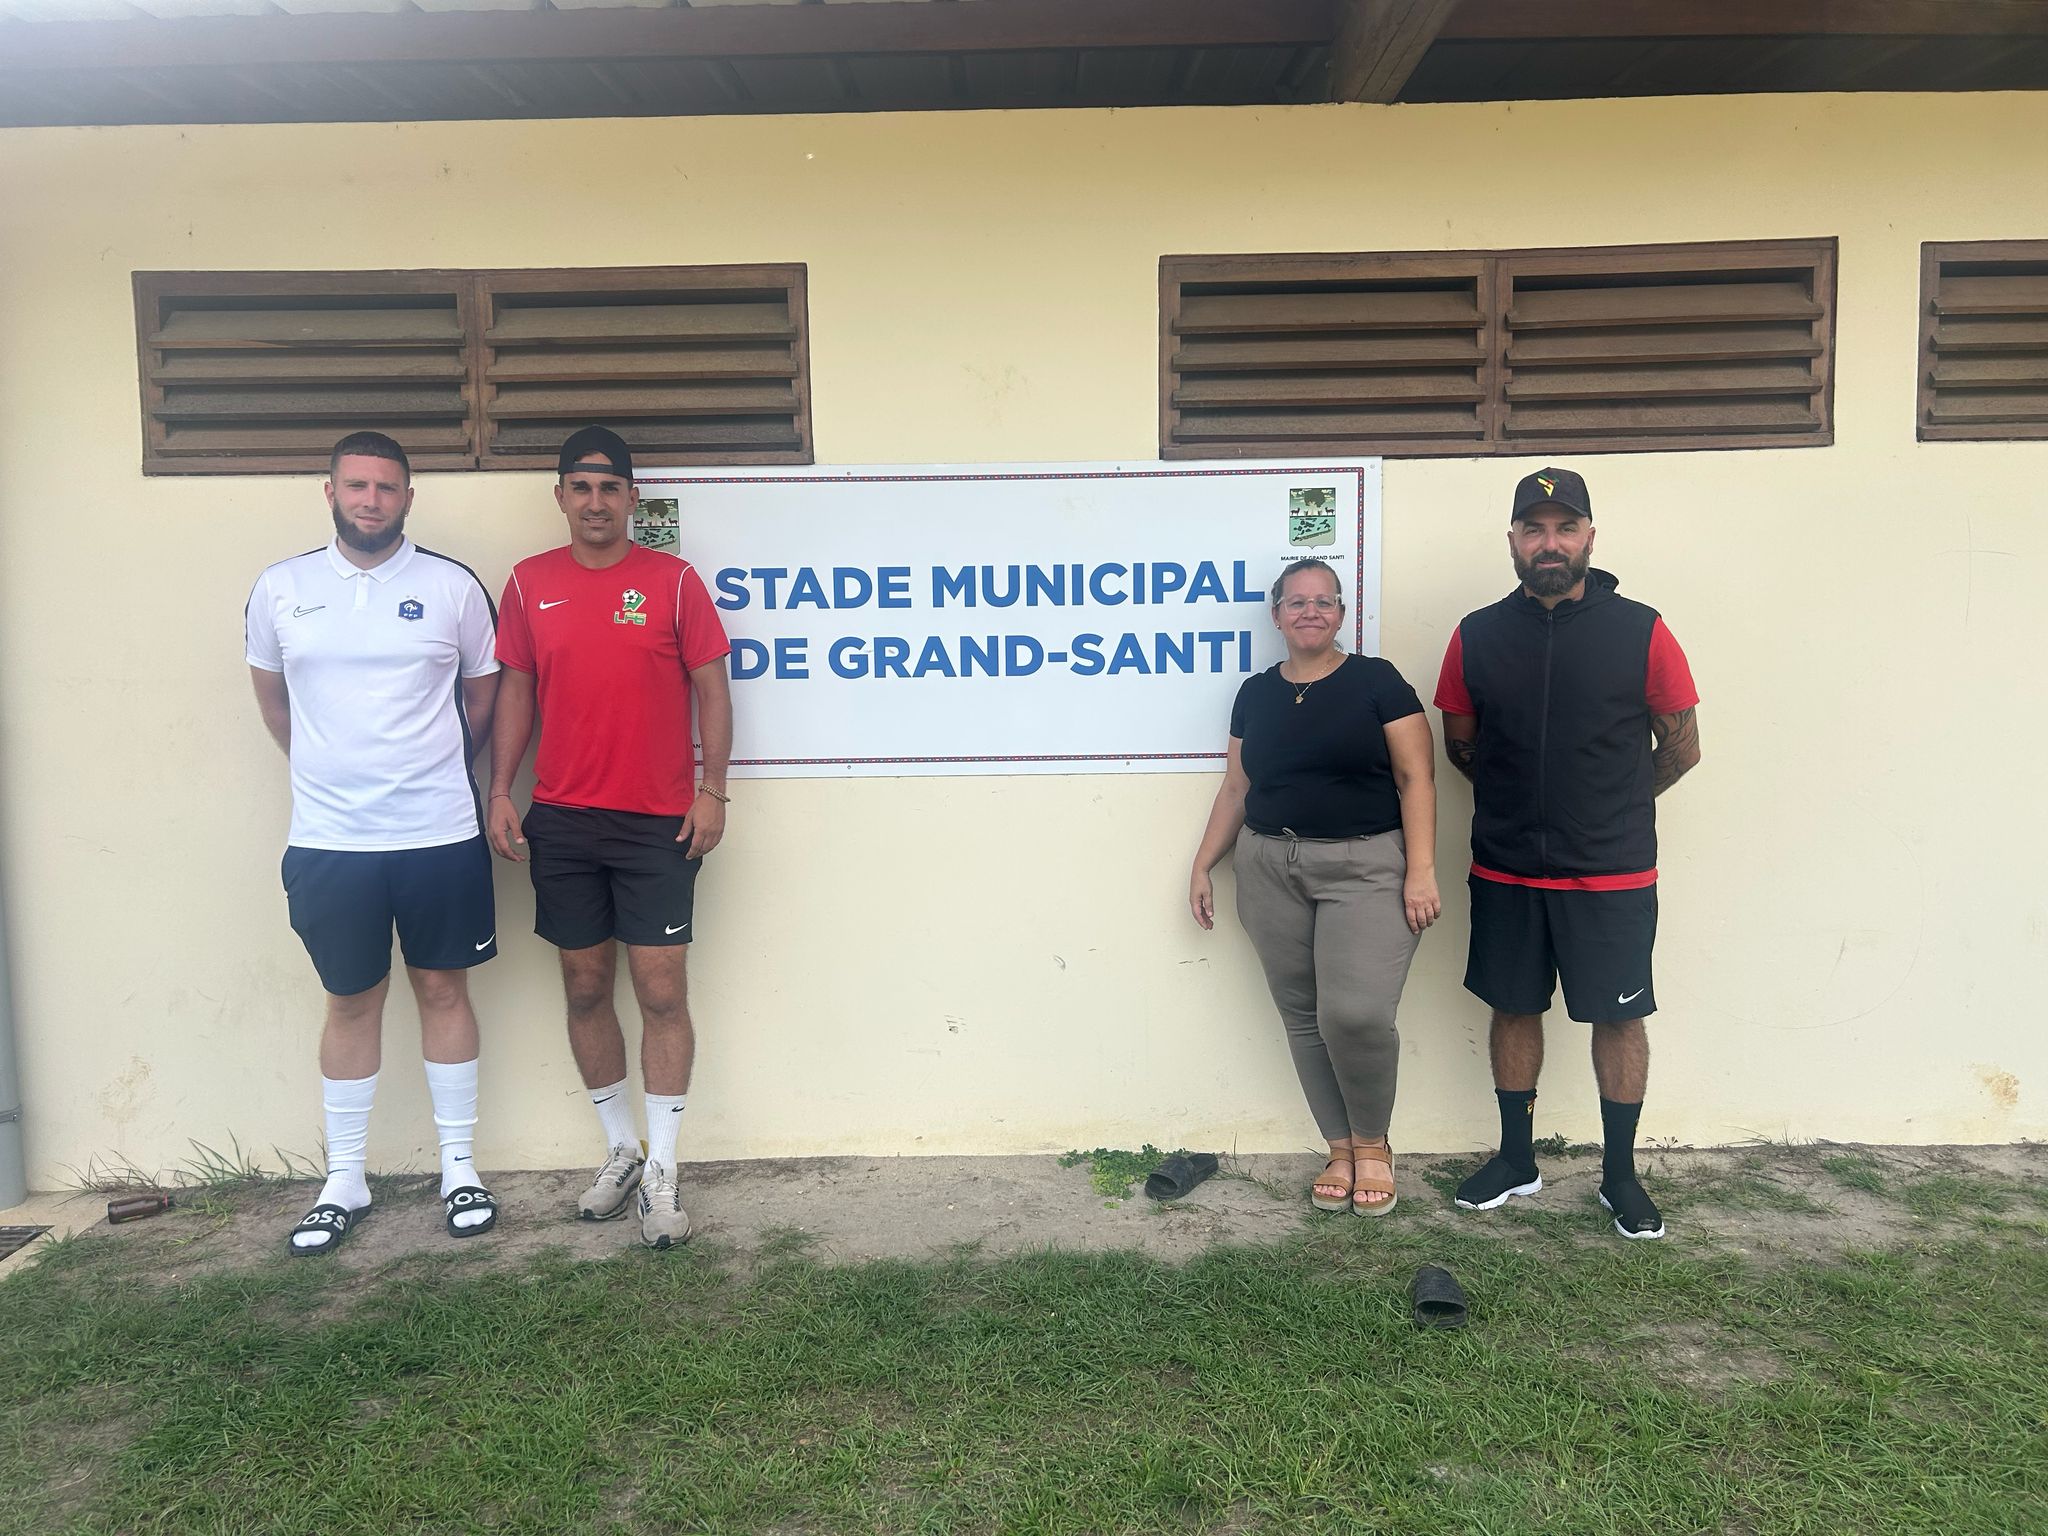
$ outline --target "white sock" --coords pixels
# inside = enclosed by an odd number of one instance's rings
[[[676,1163],[676,1149],[680,1124],[686,1101],[685,1095],[668,1096],[649,1093],[645,1097],[648,1131],[647,1161],[674,1170]]]
[[[474,1167],[473,1152],[474,1128],[477,1122],[478,1062],[474,1059],[460,1063],[424,1062],[425,1073],[433,1105],[441,1158],[441,1193],[444,1197],[463,1187],[483,1187]],[[486,1219],[489,1213],[481,1210],[460,1213],[455,1219],[457,1226],[473,1225]]]
[[[622,1146],[638,1146],[639,1139],[634,1130],[630,1109],[630,1100],[627,1094],[628,1080],[622,1079],[613,1085],[587,1090],[599,1116],[607,1141],[607,1149]]]
[[[369,1207],[371,1198],[365,1177],[368,1125],[375,1094],[377,1073],[364,1078],[349,1080],[322,1078],[328,1173],[316,1204],[334,1204],[351,1211]],[[317,1247],[332,1239],[330,1234],[317,1232],[294,1233],[292,1243],[299,1247]]]

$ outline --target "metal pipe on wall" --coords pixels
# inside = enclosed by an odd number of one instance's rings
[[[22,1120],[22,1096],[16,1058],[8,939],[4,895],[0,893],[0,1210],[21,1204],[27,1196],[25,1153]]]

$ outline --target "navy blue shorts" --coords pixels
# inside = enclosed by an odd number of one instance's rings
[[[1651,968],[1658,913],[1657,886],[1612,891],[1548,890],[1491,880],[1471,875],[1471,931],[1465,987],[1501,1013],[1543,1014],[1551,1004],[1554,984],[1561,981],[1569,1017],[1581,1023],[1617,1023],[1645,1017],[1656,1011]]]
[[[633,946],[678,947],[693,940],[694,888],[702,862],[677,841],[683,818],[533,802],[522,821],[536,901],[535,933],[560,949],[584,949],[614,939]]]
[[[389,974],[394,926],[406,964],[422,970],[461,970],[495,957],[495,908],[490,855],[482,835],[466,841],[434,847],[392,851],[340,851],[289,847],[281,867],[292,926],[304,943],[326,992],[346,996],[370,990]]]

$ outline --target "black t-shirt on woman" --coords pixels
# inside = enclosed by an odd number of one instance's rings
[[[1417,695],[1392,664],[1382,658],[1348,655],[1336,671],[1310,685],[1296,704],[1298,685],[1284,680],[1277,666],[1248,678],[1241,687],[1232,710],[1230,734],[1242,740],[1241,761],[1250,781],[1245,822],[1256,832],[1276,835],[1287,829],[1302,837],[1342,838],[1385,833],[1401,826],[1400,804],[1384,734],[1385,724],[1422,712]]]

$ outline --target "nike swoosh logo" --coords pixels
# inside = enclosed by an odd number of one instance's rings
[[[1626,1005],[1642,995],[1646,988],[1624,996],[1617,996],[1617,1004]]]
[[[480,952],[489,947],[495,940],[495,933],[490,938],[474,946],[475,950]]]
[[[314,605],[310,607],[295,607],[292,617],[302,617],[313,612],[320,611],[327,605]]]
[[[552,607],[559,606],[569,600],[562,598],[561,600],[545,601],[540,602],[538,606],[541,611],[546,611]]]
[[[689,922],[684,924],[665,928],[665,934],[672,935],[683,931],[689,927]]]

